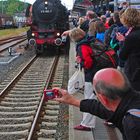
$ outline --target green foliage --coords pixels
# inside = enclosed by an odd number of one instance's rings
[[[18,7],[18,3],[17,0],[8,0],[8,4],[6,12],[6,14],[11,15],[12,15],[17,12]]]
[[[5,13],[5,12],[7,5],[7,1],[3,1],[5,0],[1,1],[0,2],[0,13]],[[2,7],[3,5],[3,9]]]
[[[25,9],[28,4],[29,3],[25,3],[18,0],[9,0],[5,1],[3,0],[3,5],[1,0],[0,2],[0,13],[2,13],[2,10],[4,14],[13,15],[16,13],[19,13],[24,12]],[[2,4],[3,6],[3,11],[2,8]]]

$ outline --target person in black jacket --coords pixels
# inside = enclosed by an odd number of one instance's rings
[[[121,19],[122,23],[129,29],[125,35],[125,38],[120,32],[116,33],[116,37],[120,42],[124,42],[121,48],[120,47],[119,58],[124,61],[125,61],[124,71],[130,82],[131,83],[134,90],[140,91],[140,13],[138,10],[131,8],[129,8],[122,14]]]
[[[68,94],[66,90],[61,89],[57,88],[55,89],[59,90],[61,96],[57,98],[53,99],[55,100],[64,103],[70,104],[80,108],[80,111],[90,113],[108,121],[113,123],[116,127],[118,127],[122,134],[124,140],[139,140],[140,136],[140,94],[135,91],[133,91],[129,82],[127,78],[124,74],[117,70],[112,68],[108,68],[100,70],[96,73],[93,79],[93,87],[95,91],[97,97],[99,101],[93,99],[79,100],[75,98],[75,97]]]

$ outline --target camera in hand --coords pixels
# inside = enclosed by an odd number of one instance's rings
[[[67,36],[62,36],[62,42],[66,42],[67,38]]]
[[[58,97],[59,95],[59,91],[56,89],[48,89],[50,90],[45,89],[44,92],[44,99],[47,101]]]

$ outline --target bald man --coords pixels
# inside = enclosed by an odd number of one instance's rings
[[[93,99],[79,100],[70,95],[69,95],[67,91],[62,89],[57,89],[60,91],[61,97],[59,98],[55,98],[54,100],[64,103],[70,104],[80,108],[80,111],[90,113],[108,121],[113,123],[116,127],[118,127],[122,134],[124,140],[139,140],[140,138],[140,94],[132,90],[128,80],[121,72],[115,69],[111,68],[106,68],[108,69],[103,69],[97,72],[94,77],[93,80],[93,87],[95,91],[97,97],[99,101]]]

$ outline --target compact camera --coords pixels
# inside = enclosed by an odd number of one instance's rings
[[[44,92],[44,99],[47,101],[58,97],[59,95],[59,91],[56,89],[48,89],[50,90],[45,89]]]
[[[62,36],[62,41],[63,43],[66,42],[67,38],[67,36]]]

